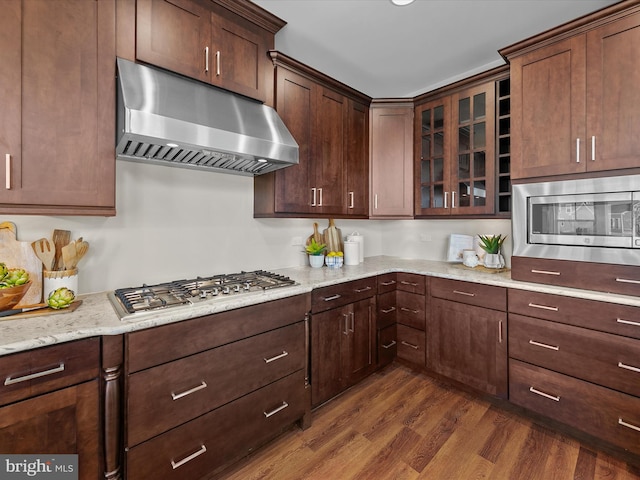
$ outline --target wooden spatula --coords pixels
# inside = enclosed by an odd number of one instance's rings
[[[72,270],[76,267],[77,263],[76,242],[72,242],[62,247],[62,259],[63,265],[65,270]]]
[[[47,238],[41,238],[31,244],[34,251],[38,257],[43,263],[44,269],[49,271],[53,269],[53,263],[55,259],[55,248],[51,244]]]
[[[55,248],[55,253],[54,270],[61,270],[63,267],[62,252],[62,248],[70,243],[71,236],[71,232],[67,230],[62,230],[54,229],[52,238]]]

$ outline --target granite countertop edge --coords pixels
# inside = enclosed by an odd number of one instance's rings
[[[366,257],[364,262],[355,266],[345,266],[339,269],[313,268],[306,266],[293,267],[273,270],[278,273],[289,276],[297,282],[295,286],[252,293],[204,302],[188,306],[142,314],[133,320],[121,321],[116,314],[105,292],[83,295],[79,297],[84,302],[73,312],[50,315],[0,320],[0,356],[50,345],[97,336],[121,334],[262,303],[309,292],[314,289],[386,273],[403,272],[472,282],[508,288],[512,288],[640,307],[640,298],[629,296],[516,281],[511,279],[510,272],[490,273],[447,262],[384,256]]]

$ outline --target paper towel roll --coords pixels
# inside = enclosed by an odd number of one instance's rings
[[[360,261],[359,258],[359,248],[360,244],[356,241],[350,241],[348,240],[344,242],[344,265],[358,265]]]
[[[363,262],[364,260],[364,237],[357,232],[355,232],[347,236],[347,240],[350,241],[357,241],[359,244],[359,262]]]

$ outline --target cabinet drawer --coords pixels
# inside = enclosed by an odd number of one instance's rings
[[[563,296],[522,290],[510,289],[508,307],[510,312],[557,322],[569,324],[640,339],[640,308],[636,307]]]
[[[431,296],[442,298],[462,303],[479,306],[496,310],[506,311],[507,305],[505,288],[469,282],[434,277],[431,280]]]
[[[127,479],[159,479],[168,480],[199,479],[246,455],[253,449],[279,434],[285,428],[303,416],[305,410],[304,403],[304,373],[300,371],[293,374],[146,442],[128,450],[127,455]]]
[[[316,313],[352,303],[375,295],[377,290],[376,277],[370,277],[363,279],[314,289],[312,293],[312,312]]]
[[[397,319],[396,291],[393,291],[377,295],[377,328],[383,328],[396,323]]]
[[[509,314],[509,354],[513,358],[554,370],[634,395],[640,396],[640,341],[636,340],[568,325],[555,323],[514,314]]]
[[[510,394],[510,401],[516,404],[548,417],[564,423],[637,454],[640,454],[640,399],[635,397],[541,368],[511,359],[509,364]]]
[[[398,290],[425,295],[426,293],[426,287],[427,277],[423,275],[399,272],[397,274],[397,290]]]
[[[420,330],[425,330],[425,320],[426,316],[425,311],[425,296],[421,294],[409,293],[405,291],[398,290],[396,293],[397,318],[397,322]]]
[[[389,273],[387,274],[382,274],[377,277],[377,293],[380,294],[388,292],[395,291],[397,287],[397,273]]]
[[[99,374],[100,356],[100,343],[98,338],[83,340],[60,344],[0,357],[0,405],[9,403],[96,378]]]
[[[519,257],[515,256],[511,258],[512,264],[511,278],[515,280],[555,285],[635,296],[640,296],[640,267],[636,266],[607,264],[587,262]]]
[[[127,445],[132,446],[205,413],[304,367],[305,333],[304,322],[299,323],[230,344],[131,375],[128,379],[128,403],[127,407],[128,431]]]
[[[399,324],[397,326],[397,356],[401,358],[417,365],[424,366],[426,359],[425,350],[426,352],[425,333],[426,332]]]
[[[285,298],[189,320],[131,333],[126,335],[126,352],[127,372],[130,373],[232,342],[249,336],[258,334],[303,320],[310,307],[310,296],[305,294]]]
[[[378,365],[381,366],[391,363],[395,357],[397,352],[397,330],[396,325],[391,325],[378,331]]]

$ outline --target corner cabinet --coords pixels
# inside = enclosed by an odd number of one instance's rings
[[[254,217],[303,217],[368,218],[368,143],[370,98],[278,52],[271,52],[275,67],[275,103],[277,111],[299,146],[299,164],[270,173],[254,177]]]
[[[510,61],[513,117],[512,178],[519,179],[633,168],[640,166],[640,141],[636,127],[640,122],[640,94],[637,87],[640,82],[640,8],[636,2],[621,2],[596,13],[502,50],[501,54]]]
[[[72,215],[115,215],[115,88],[116,0],[93,1],[75,0],[56,2],[45,0],[9,0],[3,2],[0,18],[0,58],[2,65],[0,72],[0,152],[4,163],[0,171],[0,211],[5,214]]]
[[[283,21],[247,1],[218,1],[204,2],[196,0],[136,0],[136,60],[152,64],[232,91],[264,102],[270,100],[272,66],[266,52],[273,47],[275,33],[285,25]]]
[[[495,214],[496,178],[496,164],[498,160],[496,153],[496,82],[506,76],[506,67],[501,67],[420,97],[416,100],[414,128],[416,157],[415,166],[415,217],[436,217],[460,215],[482,215],[487,216]]]

